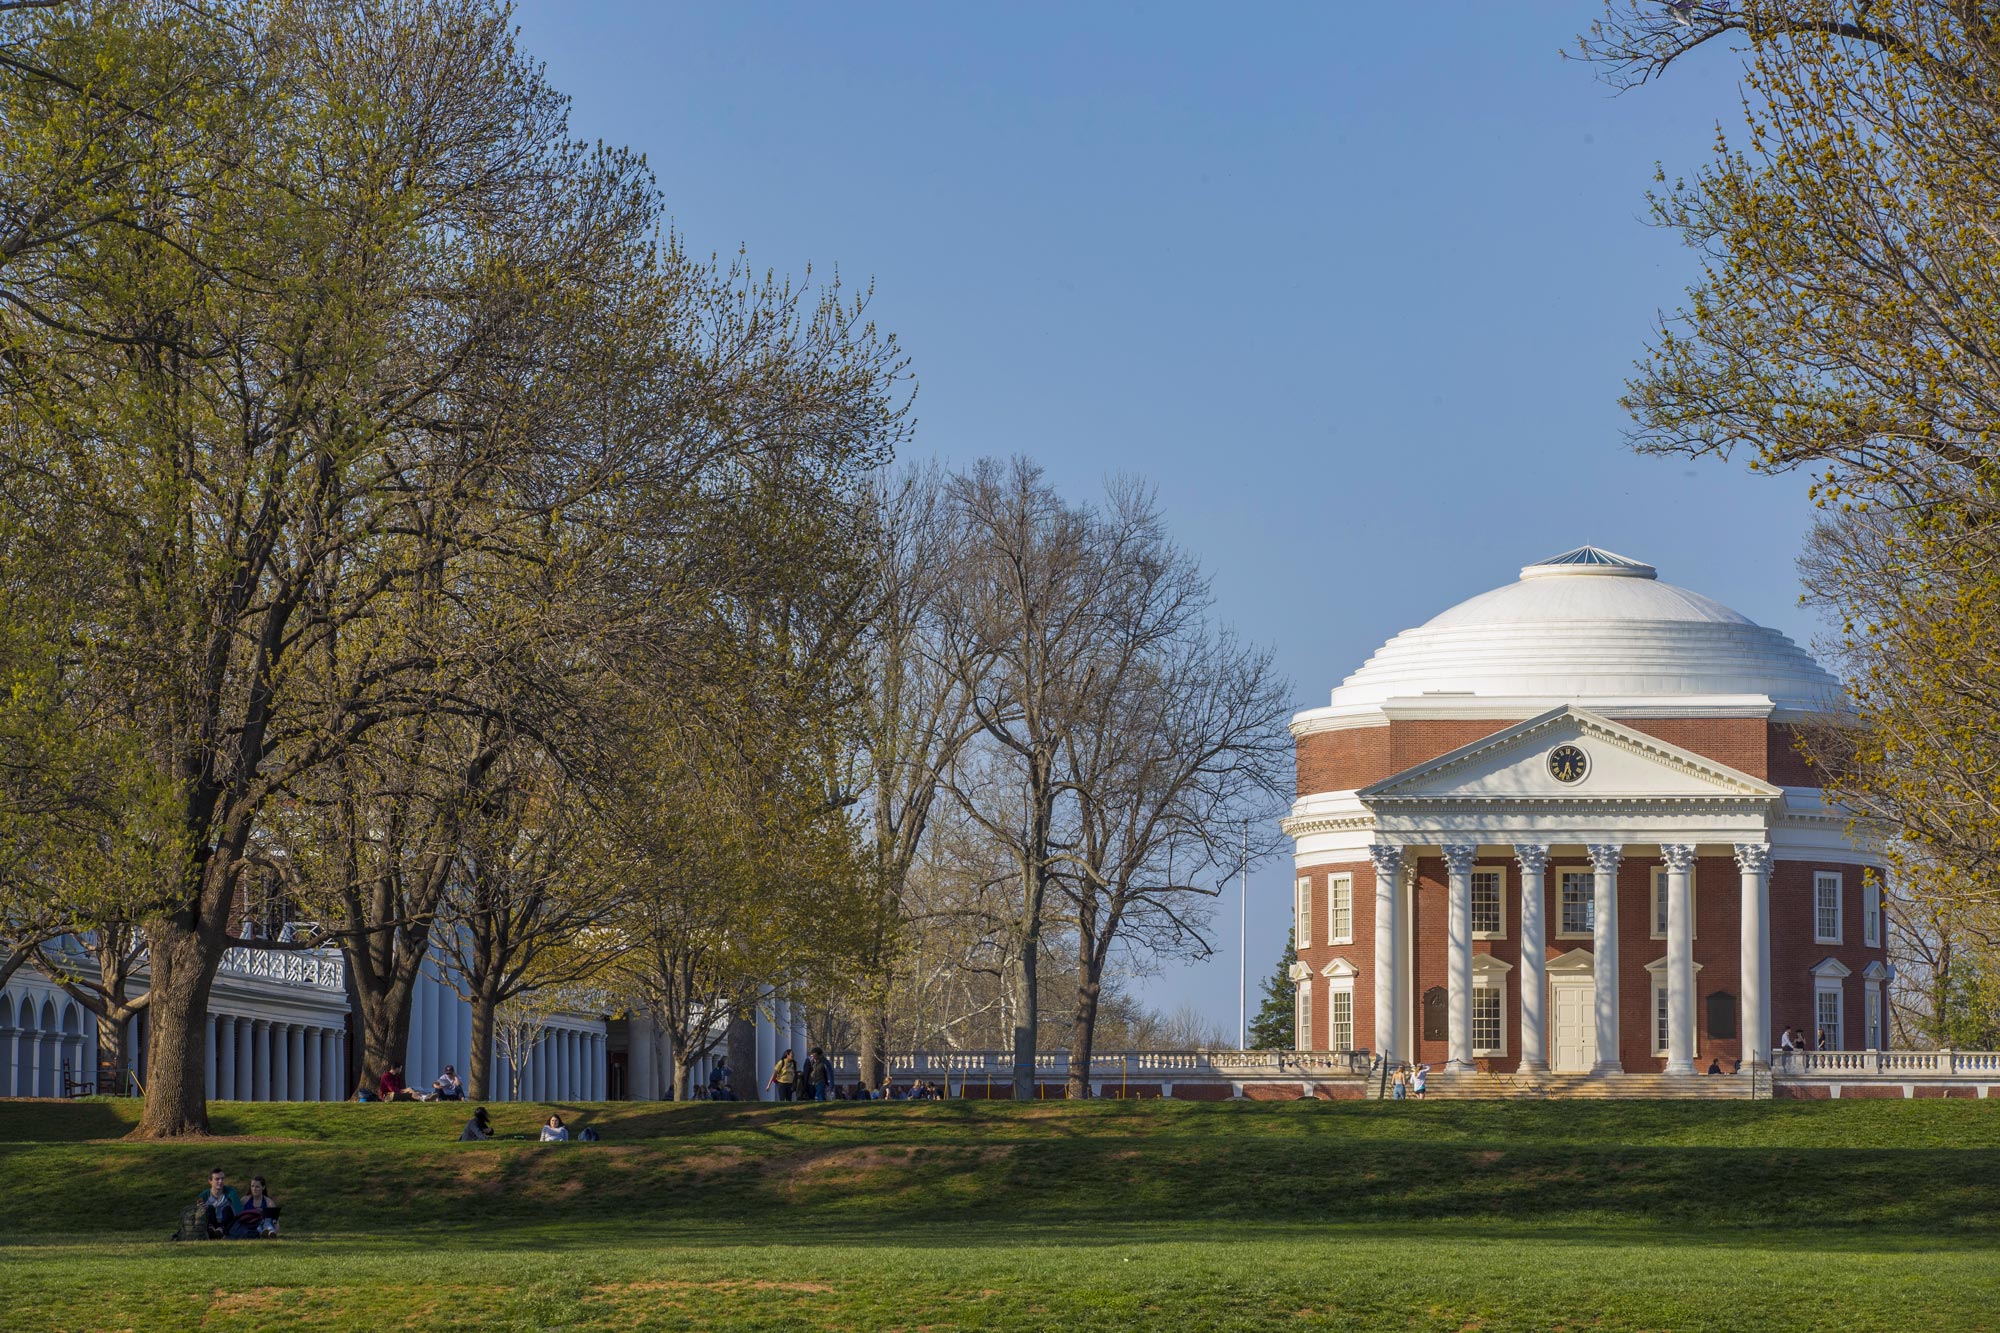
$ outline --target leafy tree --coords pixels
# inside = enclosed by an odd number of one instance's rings
[[[1274,973],[1264,982],[1262,1003],[1249,1024],[1249,1048],[1259,1050],[1291,1050],[1296,1048],[1297,987],[1290,974],[1297,961],[1294,932],[1288,932],[1287,944]]]

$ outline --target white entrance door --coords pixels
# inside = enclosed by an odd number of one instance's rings
[[[1587,979],[1557,980],[1551,987],[1554,1012],[1554,1032],[1552,1070],[1557,1073],[1588,1073],[1594,1065],[1596,1057],[1594,1003],[1594,982]]]

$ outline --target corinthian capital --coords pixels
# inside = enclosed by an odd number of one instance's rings
[[[1532,875],[1540,875],[1545,872],[1549,853],[1549,846],[1541,844],[1516,844],[1513,849],[1517,861],[1523,871]]]
[[[1450,875],[1463,876],[1469,874],[1477,857],[1477,845],[1455,844],[1446,844],[1441,849]]]
[[[1615,873],[1623,862],[1623,845],[1613,844],[1595,844],[1588,846],[1587,850],[1594,867],[1599,873]]]
[[[1767,844],[1736,844],[1734,848],[1735,857],[1740,869],[1745,872],[1761,874],[1768,871],[1771,857],[1771,847]]]
[[[1378,875],[1393,880],[1398,874],[1402,866],[1404,850],[1401,846],[1379,844],[1369,847],[1369,856]]]
[[[1671,872],[1685,872],[1693,868],[1696,857],[1696,847],[1689,845],[1662,845],[1661,850],[1664,866]]]

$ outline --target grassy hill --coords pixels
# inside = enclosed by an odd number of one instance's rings
[[[2000,1327],[2000,1102],[1894,1103],[990,1103],[561,1107],[606,1135],[602,1144],[455,1143],[464,1108],[417,1105],[218,1105],[215,1138],[198,1144],[125,1143],[130,1104],[0,1103],[0,1186],[15,1206],[0,1223],[0,1326],[15,1328],[459,1325],[505,1328],[756,1327],[1221,1327],[1588,1328]],[[168,1245],[162,1239],[217,1162],[239,1181],[261,1171],[286,1207],[287,1240],[276,1244]],[[495,1107],[501,1132],[530,1135],[544,1108]]]

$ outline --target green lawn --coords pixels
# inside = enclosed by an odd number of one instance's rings
[[[1827,1329],[2000,1328],[2000,1102],[1064,1104],[564,1107],[605,1132],[603,1144],[455,1143],[461,1108],[413,1105],[217,1106],[217,1138],[190,1146],[123,1143],[135,1107],[0,1102],[0,1188],[13,1205],[0,1225],[0,1328],[967,1328]],[[286,1206],[287,1239],[273,1244],[172,1245],[162,1239],[216,1162],[239,1181],[261,1170]],[[501,1106],[500,1129],[527,1135],[542,1111]]]

